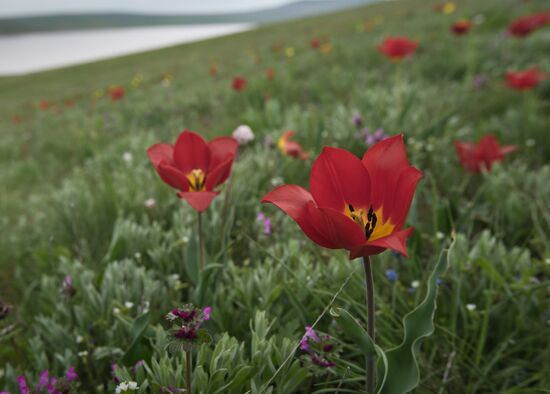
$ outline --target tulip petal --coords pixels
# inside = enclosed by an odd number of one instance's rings
[[[500,147],[500,153],[503,155],[505,155],[513,152],[517,150],[519,146],[515,145],[506,145]]]
[[[470,143],[459,141],[455,141],[455,148],[460,162],[464,169],[471,172],[479,172],[480,169],[478,161],[476,157],[476,146]]]
[[[162,161],[157,168],[156,167],[157,172],[163,181],[174,188],[183,191],[187,191],[189,188],[189,184],[187,179],[183,173],[176,168]]]
[[[175,164],[173,159],[173,155],[174,149],[172,145],[164,143],[159,143],[154,145],[147,149],[147,153],[151,162],[156,169],[162,161],[168,164],[174,166]]]
[[[406,245],[406,241],[414,229],[410,226],[409,228],[395,232],[385,237],[370,241],[360,246],[355,248],[350,251],[350,259],[371,255],[382,253],[385,249],[391,249],[403,255],[403,256],[408,257]]]
[[[365,235],[362,228],[346,215],[342,213],[329,208],[318,208],[319,215],[315,215],[310,208],[310,214],[314,228],[327,239],[339,248],[342,248],[350,250],[360,245],[365,242]]]
[[[238,141],[231,137],[219,137],[212,140],[208,143],[208,147],[210,151],[210,162],[208,170],[211,171],[215,168],[219,166],[223,161],[224,163],[229,155],[233,157],[236,155],[238,147]]]
[[[315,200],[320,207],[325,207],[340,211],[345,209],[346,204],[350,204],[356,207],[364,207],[368,208],[370,205],[370,181],[369,174],[359,159],[351,153],[342,149],[337,148],[325,147],[322,152],[315,161],[312,168],[310,178],[310,188]]]
[[[308,191],[299,186],[293,185],[283,185],[275,189],[264,196],[261,201],[263,203],[271,203],[279,208],[293,219],[307,236],[314,242],[324,247],[333,249],[339,246],[330,241],[313,227],[310,211],[317,215],[317,208],[312,196]]]
[[[207,209],[213,200],[218,194],[214,192],[206,191],[204,192],[178,192],[177,195],[181,198],[185,200],[191,207],[200,213]]]
[[[230,155],[222,162],[216,167],[210,171],[207,175],[205,187],[209,191],[213,190],[216,186],[223,183],[229,176],[231,172],[232,163],[233,163],[234,156]]]
[[[385,139],[372,146],[364,155],[362,161],[367,170],[370,177],[371,187],[371,203],[374,210],[386,205],[386,201],[391,200],[400,174],[409,164],[403,139],[403,135],[399,135]],[[385,217],[387,212],[384,212]]]
[[[419,170],[411,166],[403,170],[399,176],[395,190],[393,194],[393,199],[389,206],[384,205],[384,209],[388,211],[390,215],[389,217],[394,225],[396,229],[400,229],[403,225],[407,216],[416,188],[417,184],[423,175]]]
[[[204,139],[198,134],[186,129],[179,136],[174,147],[174,160],[179,170],[186,174],[195,169],[202,169],[205,173],[208,170],[210,161],[210,151]]]

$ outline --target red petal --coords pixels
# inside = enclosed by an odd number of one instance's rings
[[[195,169],[202,169],[205,173],[208,170],[210,161],[210,152],[208,146],[202,137],[198,134],[185,129],[179,136],[174,147],[174,160],[179,170],[186,174]]]
[[[362,244],[365,240],[365,235],[362,228],[346,215],[342,213],[329,208],[318,208],[319,215],[311,214],[311,209],[310,211],[313,227],[327,239],[339,248],[351,250]]]
[[[476,156],[476,146],[470,143],[459,141],[455,141],[455,146],[458,158],[462,165],[465,170],[472,172],[480,172],[480,167],[479,162]]]
[[[164,143],[160,143],[152,146],[148,148],[147,153],[151,162],[156,169],[162,161],[168,164],[174,166],[173,153],[174,149],[172,145]]]
[[[396,229],[400,229],[403,225],[407,216],[416,188],[417,183],[423,176],[421,172],[414,167],[409,167],[401,172],[397,182],[396,188],[393,194],[393,201],[389,207],[384,206],[384,210],[388,212],[392,222],[396,227]]]
[[[500,147],[500,153],[503,155],[505,155],[513,152],[517,150],[519,146],[515,145],[506,145]]]
[[[366,151],[362,161],[367,170],[370,177],[371,187],[371,203],[375,211],[381,206],[387,206],[386,201],[390,202],[393,199],[392,194],[396,188],[399,176],[403,170],[409,166],[409,164],[403,140],[403,135],[398,135],[379,142]]]
[[[156,167],[157,172],[163,181],[174,188],[178,189],[182,191],[187,191],[189,188],[188,180],[184,174],[176,168],[162,161],[157,168]]]
[[[218,185],[223,183],[228,178],[230,174],[234,156],[228,156],[225,161],[221,163],[207,174],[206,182],[205,186],[208,191],[212,190]]]
[[[317,210],[316,205],[310,193],[306,190],[299,186],[293,185],[284,185],[275,189],[264,196],[261,201],[263,203],[272,203],[283,211],[295,221],[306,235],[314,242],[326,248],[338,248],[338,246],[331,242],[325,237],[320,234],[313,226],[310,211],[317,215]]]
[[[320,207],[324,207],[331,208],[337,211],[343,211],[347,203],[355,207],[370,207],[370,179],[367,171],[359,159],[351,153],[342,149],[325,147],[322,152],[315,161],[312,168],[310,178],[310,188],[315,200]]]
[[[395,232],[385,237],[377,239],[371,242],[368,242],[360,247],[355,249],[350,252],[350,259],[379,253],[386,249],[391,249],[401,254],[406,257],[408,256],[406,245],[406,241],[414,229],[410,226],[409,228]]]
[[[238,146],[238,142],[234,138],[230,137],[219,137],[214,139],[208,143],[208,147],[210,151],[210,160],[209,171],[211,171],[218,166],[227,159],[228,156],[235,156],[237,152]]]
[[[213,200],[218,194],[214,192],[206,191],[204,192],[178,192],[177,195],[181,198],[187,201],[189,205],[200,213],[207,209]]]

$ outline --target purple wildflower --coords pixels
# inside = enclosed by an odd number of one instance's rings
[[[474,88],[479,89],[480,89],[486,86],[487,85],[489,80],[487,76],[482,74],[478,74],[480,75],[475,76],[473,82],[473,84]]]
[[[335,366],[336,364],[326,358],[326,354],[334,352],[334,345],[330,342],[332,338],[326,334],[321,339],[311,326],[305,326],[305,333],[300,342],[300,349],[308,354],[313,364],[325,368],[329,368]]]
[[[272,232],[272,226],[270,218],[266,217],[262,212],[259,212],[256,218],[256,221],[261,222],[263,225],[263,231],[264,235],[270,235]]]
[[[41,373],[37,387],[36,391],[39,392],[45,387],[48,385],[49,381],[49,372],[50,371],[46,370]]]
[[[210,306],[206,306],[208,307],[203,308],[203,321],[207,321],[211,319],[210,318],[212,308]]]
[[[61,293],[68,298],[72,297],[76,294],[76,290],[73,284],[73,280],[71,276],[70,275],[66,275],[63,280],[61,288]]]
[[[389,136],[386,134],[382,128],[378,128],[374,133],[367,133],[365,137],[365,141],[368,146],[371,146],[379,142],[388,138]]]
[[[363,124],[363,120],[361,114],[358,112],[354,112],[352,116],[352,122],[355,127],[360,128]]]
[[[20,394],[30,394],[30,391],[27,384],[26,380],[24,376],[20,376],[16,379],[18,379]]]
[[[76,372],[74,367],[72,365],[67,372],[66,375],[66,380],[67,382],[76,381],[78,380],[78,375]]]

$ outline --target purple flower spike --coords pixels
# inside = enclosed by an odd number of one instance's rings
[[[212,308],[209,306],[208,306],[203,309],[203,321],[207,321],[211,319],[210,318]]]
[[[49,372],[50,371],[46,370],[41,373],[37,387],[37,392],[40,392],[42,389],[43,388],[47,386],[49,382]]]
[[[76,381],[78,380],[78,375],[76,372],[74,367],[72,365],[67,372],[66,374],[66,378],[67,382]]]
[[[16,379],[18,379],[20,394],[30,394],[30,391],[27,385],[27,384],[26,380],[24,376],[20,376]]]

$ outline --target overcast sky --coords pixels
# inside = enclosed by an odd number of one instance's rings
[[[0,17],[45,14],[69,12],[108,12],[119,11],[126,12],[159,13],[163,14],[176,12],[181,13],[241,11],[245,10],[260,9],[292,2],[288,0],[171,0],[0,0]]]

